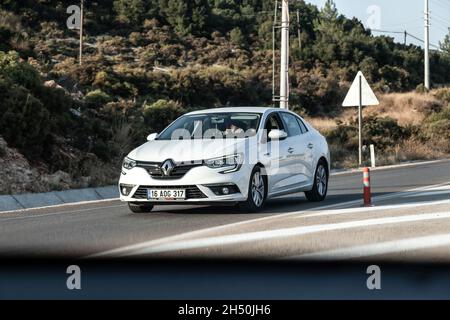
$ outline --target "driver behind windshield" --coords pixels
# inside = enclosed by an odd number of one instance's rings
[[[224,133],[224,135],[228,136],[229,135],[243,135],[245,132],[243,128],[239,127],[239,124],[231,119],[227,118],[226,121],[226,129]]]

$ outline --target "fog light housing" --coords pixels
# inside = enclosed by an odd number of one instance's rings
[[[226,196],[228,195],[240,193],[240,191],[238,187],[234,184],[220,184],[216,185],[207,185],[208,188],[217,196]]]
[[[120,187],[120,191],[123,196],[129,196],[132,190],[135,186],[133,185],[129,185],[121,184]]]

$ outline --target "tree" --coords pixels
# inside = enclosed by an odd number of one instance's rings
[[[159,0],[159,4],[163,18],[173,27],[176,32],[182,35],[195,34],[201,34],[205,32],[204,28],[209,15],[209,6],[207,0]]]
[[[235,44],[239,46],[245,46],[246,42],[245,37],[243,33],[240,28],[237,27],[230,31],[230,40]]]
[[[142,20],[145,13],[145,8],[143,0],[115,0],[113,5],[114,9],[117,14],[117,18],[119,21],[131,24],[139,24]]]
[[[339,14],[335,4],[333,0],[327,0],[323,8],[319,14],[319,18],[316,25],[316,30],[320,33],[325,34],[329,34],[335,31],[338,27],[338,20]]]
[[[342,18],[339,14],[335,4],[333,0],[327,0],[323,8],[319,13],[318,18],[315,23],[315,30],[317,38],[318,38],[326,42],[332,41],[336,43],[342,41],[344,33]]]
[[[445,37],[443,41],[443,42],[440,43],[440,47],[442,51],[442,55],[443,55],[445,59],[450,60],[450,29],[449,27],[449,32]]]
[[[315,22],[315,29],[317,41],[316,41],[314,50],[317,56],[323,61],[327,63],[331,63],[340,60],[341,48],[345,49],[343,25],[341,23],[339,19],[340,18],[337,9],[333,0],[327,0],[324,6],[320,12],[318,18]]]

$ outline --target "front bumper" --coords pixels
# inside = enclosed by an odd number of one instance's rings
[[[128,170],[123,170],[119,183],[120,201],[138,203],[140,202],[160,204],[177,204],[181,203],[204,204],[210,203],[221,204],[241,202],[247,200],[249,185],[249,179],[251,171],[247,166],[243,165],[239,171],[226,174],[219,173],[224,169],[213,169],[203,166],[193,168],[185,174],[182,178],[176,179],[159,179],[153,178],[146,169],[138,167]],[[149,189],[186,189],[186,199],[179,200],[159,201],[151,201],[147,200],[146,191]],[[217,195],[214,191],[214,186],[225,186],[228,185],[234,185],[239,189],[237,193],[226,195]],[[130,190],[128,196],[123,195],[120,189],[121,184],[130,186]]]

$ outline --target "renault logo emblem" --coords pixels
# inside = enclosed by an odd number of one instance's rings
[[[169,159],[170,160],[166,160],[161,166],[161,170],[164,176],[170,176],[172,172],[175,167],[175,165],[173,161]]]

